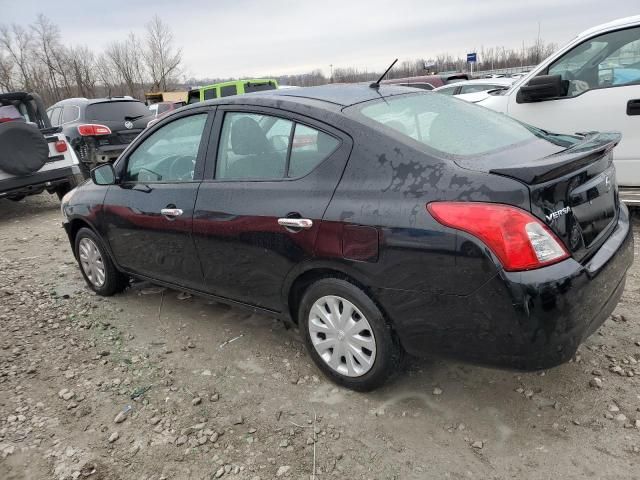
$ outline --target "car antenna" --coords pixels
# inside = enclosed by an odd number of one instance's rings
[[[377,81],[370,84],[369,87],[372,88],[377,89],[380,87],[380,83],[397,62],[398,61],[397,57],[393,62],[378,79]]]

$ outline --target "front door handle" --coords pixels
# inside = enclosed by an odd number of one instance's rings
[[[628,100],[626,113],[630,116],[635,115],[640,115],[640,99],[638,99]]]
[[[308,229],[313,226],[313,222],[311,219],[297,218],[291,218],[287,217],[278,219],[278,224],[286,228],[299,229]]]
[[[162,208],[160,212],[162,215],[170,219],[173,219],[177,217],[182,215],[184,213],[182,209],[176,208]]]

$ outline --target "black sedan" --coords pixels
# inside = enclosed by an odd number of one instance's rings
[[[414,355],[437,353],[481,363],[517,369],[543,369],[569,360],[579,346],[612,312],[622,293],[633,256],[633,241],[627,208],[619,202],[611,151],[620,139],[618,134],[558,135],[542,131],[466,102],[410,88],[372,84],[327,86],[266,92],[199,103],[170,114],[140,135],[113,165],[105,164],[91,171],[93,180],[73,190],[63,201],[64,224],[86,282],[100,295],[111,295],[126,288],[132,276],[278,316],[299,326],[312,359],[329,378],[351,389],[368,390],[380,385],[395,368],[404,351]]]

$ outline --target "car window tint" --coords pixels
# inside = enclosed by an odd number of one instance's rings
[[[217,95],[216,88],[212,88],[204,90],[204,100],[216,99],[217,97]]]
[[[72,122],[78,119],[79,117],[79,108],[76,106],[71,106],[65,106],[63,112],[62,119],[62,123],[67,123]]]
[[[247,82],[244,85],[244,89],[245,93],[249,93],[253,92],[270,90],[277,89],[274,83],[270,81],[270,82],[261,83],[257,83]]]
[[[387,98],[364,103],[345,110],[358,112],[363,116],[366,123],[378,124],[396,131],[446,156],[464,156],[479,155],[504,148],[511,145],[535,139],[537,136],[531,128],[504,115],[469,103],[448,98],[444,96],[424,93]]]
[[[256,179],[260,180],[284,178],[293,122],[277,117],[265,115],[231,112],[225,114],[219,147],[216,171],[216,179]]]
[[[640,83],[640,27],[610,32],[588,40],[577,46],[568,52],[550,66],[547,73],[551,75],[559,75],[568,83],[567,96],[574,96],[591,89],[597,88],[628,85]]]
[[[178,119],[162,127],[142,142],[129,157],[127,165],[126,176],[126,181],[143,182],[176,182],[193,180],[194,171],[199,147],[207,116],[206,114],[198,114]]]
[[[220,87],[220,97],[232,96],[237,94],[237,89],[236,85],[230,85],[226,86]]]
[[[291,150],[288,177],[297,177],[304,176],[330,155],[337,148],[339,141],[335,138],[325,133],[301,124],[296,124]]]

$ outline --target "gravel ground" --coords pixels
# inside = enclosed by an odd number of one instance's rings
[[[15,203],[0,199],[0,323],[0,479],[236,479],[311,478],[315,467],[316,478],[383,479],[545,479],[554,478],[640,479],[640,264],[637,260],[629,274],[626,291],[614,315],[582,347],[572,362],[542,373],[506,372],[437,359],[412,360],[385,388],[369,394],[354,393],[328,383],[310,361],[296,332],[269,318],[139,282],[118,296],[102,300],[86,289],[61,227],[58,203],[49,195],[40,195]],[[636,245],[640,245],[640,228],[635,227]]]

